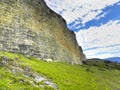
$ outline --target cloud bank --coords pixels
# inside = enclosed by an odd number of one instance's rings
[[[48,6],[55,11],[63,16],[67,22],[68,23],[72,22],[78,19],[81,19],[82,23],[84,24],[88,21],[93,19],[99,14],[102,12],[102,9],[110,5],[114,5],[113,4],[118,2],[120,0],[103,0],[105,1],[101,0],[44,0],[46,1]]]
[[[120,21],[111,21],[106,24],[99,27],[92,27],[86,30],[80,30],[80,31],[76,33],[76,37],[78,41],[78,44],[82,46],[84,50],[84,52],[87,56],[89,58],[100,58],[115,57],[120,56]]]

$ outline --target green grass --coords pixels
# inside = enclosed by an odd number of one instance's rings
[[[40,73],[40,74],[45,76],[51,80],[58,85],[59,90],[120,90],[120,70],[110,69],[112,70],[110,70],[103,68],[102,69],[98,67],[90,66],[82,65],[84,66],[78,65],[72,65],[64,63],[50,62],[45,62],[41,60],[38,60],[34,58],[27,58],[23,56],[18,54],[14,54],[5,52],[0,52],[0,55],[7,56],[5,57],[19,59],[18,62],[21,67],[29,66],[34,71]],[[19,83],[19,79],[27,79],[22,75],[14,75],[14,74],[10,72],[6,72],[8,71],[4,69],[5,68],[1,66],[0,69],[0,90],[38,90],[42,90],[42,87],[41,89],[32,85],[28,83],[23,84]],[[53,88],[47,87],[43,90],[53,90]],[[17,81],[14,83],[9,83],[12,82],[15,80]],[[20,88],[21,86],[21,89]]]

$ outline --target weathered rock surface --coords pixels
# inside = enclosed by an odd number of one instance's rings
[[[0,55],[0,67],[4,68],[6,72],[12,72],[14,76],[15,74],[17,78],[18,77],[22,77],[21,78],[17,80],[13,80],[15,83],[16,81],[22,84],[29,83],[29,84],[34,86],[37,87],[43,88],[43,89],[47,86],[51,87],[53,90],[58,90],[58,88],[57,84],[54,83],[50,80],[49,79],[42,75],[39,74],[41,73],[38,73],[30,68],[31,67],[26,66],[22,66],[20,61],[19,58],[14,59],[16,58],[9,58],[5,56]],[[21,74],[21,76],[18,75]],[[11,83],[13,83],[12,81]],[[24,78],[26,79],[23,79]]]
[[[82,52],[81,48],[79,48],[77,42],[75,38],[75,34],[71,31],[68,30],[65,22],[63,18],[59,15],[54,12],[48,8],[44,1],[45,0],[0,0],[0,50],[12,52],[19,53],[30,56],[33,56],[37,58],[44,59],[51,59],[54,61],[61,61],[71,63],[77,63],[75,64],[81,63],[81,60],[84,59],[84,55]]]

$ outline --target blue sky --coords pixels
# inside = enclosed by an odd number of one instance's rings
[[[120,0],[45,0],[48,6],[53,10],[59,14],[66,20],[68,28],[74,31],[76,35],[76,39],[77,39],[79,45],[82,46],[84,52],[87,58],[103,58],[116,57],[120,57]]]
[[[102,9],[101,8],[102,12],[96,16],[97,17],[87,22],[86,22],[83,26],[81,22],[83,21],[81,19],[77,20],[77,22],[80,22],[78,23],[75,25],[74,25],[76,21],[75,21],[68,24],[68,26],[71,30],[76,31],[78,31],[82,29],[87,29],[93,26],[97,26],[98,27],[104,24],[105,24],[111,20],[114,20],[112,21],[116,20],[120,20],[120,14],[118,14],[120,11],[120,5],[117,3],[120,3],[120,1],[118,1],[118,2],[112,5],[110,5]],[[97,12],[97,10],[94,10],[94,12]],[[104,17],[101,17],[102,16],[104,15]],[[79,26],[79,28],[75,28],[78,27]],[[100,19],[95,19],[98,18]],[[101,18],[99,18],[100,16]]]

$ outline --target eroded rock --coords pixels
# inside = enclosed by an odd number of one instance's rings
[[[32,56],[37,58],[42,59],[52,58],[53,61],[62,62],[60,61],[64,62],[76,64],[81,64],[81,60],[83,60],[83,53],[78,46],[77,42],[75,38],[75,34],[67,28],[65,20],[59,15],[55,13],[55,12],[48,8],[44,1],[45,0],[0,0],[0,50],[23,54],[27,56]]]

